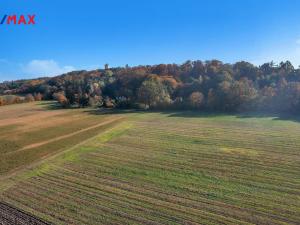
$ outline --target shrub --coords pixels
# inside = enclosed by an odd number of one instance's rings
[[[1,96],[0,98],[0,106],[1,106],[5,105],[5,101]]]
[[[59,104],[63,107],[67,107],[69,106],[69,102],[65,95],[61,93],[55,93],[53,96],[54,99],[58,101]]]
[[[25,97],[25,101],[27,102],[31,102],[35,101],[35,100],[32,94],[27,94]]]
[[[41,101],[43,97],[40,93],[35,93],[34,96],[35,101]]]

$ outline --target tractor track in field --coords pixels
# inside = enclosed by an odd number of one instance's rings
[[[2,189],[1,182],[2,182],[14,176],[15,176],[23,171],[34,168],[36,166],[41,164],[47,160],[53,159],[59,155],[63,154],[65,151],[61,152],[60,152],[44,156],[38,161],[32,163],[32,164],[25,166],[19,167],[15,169],[9,173],[4,175],[0,175],[0,197],[1,195]],[[59,137],[60,138],[59,140],[87,131],[91,129],[92,129],[110,124],[112,124],[115,122],[119,121],[123,121],[124,117],[117,117],[95,125],[94,126],[79,130],[80,131],[75,132],[76,134],[73,133]],[[54,139],[48,140],[47,143],[43,142],[43,144],[41,142],[39,143],[35,143],[36,147],[40,146],[49,143],[51,143],[58,140],[55,137]],[[91,137],[77,144],[70,148],[71,149],[84,143],[95,137]],[[18,149],[17,152],[26,150],[24,149]],[[2,225],[1,222],[0,225]]]
[[[114,118],[97,124],[83,129],[81,129],[77,131],[73,132],[69,134],[64,135],[44,141],[36,143],[31,144],[23,147],[22,148],[12,152],[6,153],[9,154],[20,152],[29,149],[39,147],[43,145],[44,145],[57,141],[74,136],[81,133],[106,125],[122,119],[124,117],[117,117],[119,118]]]
[[[46,222],[35,216],[22,210],[15,208],[15,207],[3,202],[0,202],[0,225],[50,225],[50,223]]]

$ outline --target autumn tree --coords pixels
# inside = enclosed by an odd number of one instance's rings
[[[257,96],[257,91],[253,85],[252,81],[251,81],[246,78],[239,81],[235,81],[229,90],[228,97],[229,97],[228,104],[230,108],[230,110],[246,110],[250,109],[254,107],[253,103]]]
[[[103,105],[103,103],[102,96],[94,95],[96,96],[90,97],[89,96],[89,100],[88,105],[94,107],[99,107]]]
[[[300,112],[300,82],[291,82],[283,89],[277,97],[277,102],[276,100],[277,106],[277,111],[290,112]]]
[[[25,97],[25,101],[28,102],[33,102],[35,100],[33,95],[31,94],[27,94]]]
[[[69,101],[63,93],[57,93],[53,95],[54,99],[58,101],[59,104],[63,107],[68,107],[69,105]]]
[[[160,79],[156,75],[152,75],[144,81],[141,85],[138,91],[138,101],[150,107],[150,108],[154,108],[160,105],[167,104],[169,104],[171,100],[168,92],[166,88],[162,83]]]
[[[37,101],[41,101],[43,97],[41,94],[42,93],[35,93],[34,96],[34,100]]]
[[[201,108],[204,104],[204,95],[200,92],[193,92],[189,97],[189,104],[192,108],[197,109]]]
[[[81,107],[83,108],[88,106],[89,104],[89,95],[87,93],[83,93],[85,94],[81,94],[79,97],[79,98],[78,102],[80,108]]]
[[[6,95],[8,96],[4,96],[4,100],[7,105],[19,103],[19,98],[16,97],[18,96],[12,95]]]

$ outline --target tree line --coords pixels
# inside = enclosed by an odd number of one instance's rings
[[[8,95],[0,96],[0,106],[9,105],[13,104],[26,103],[36,101],[41,101],[42,99],[42,95],[39,93],[35,93],[33,94],[27,94],[24,96],[12,95]]]
[[[182,64],[166,64],[110,68],[106,65],[104,70],[82,71],[76,71],[51,78],[43,78],[0,83],[0,94],[26,95],[35,93],[45,100],[55,99],[64,107],[85,107],[89,106],[117,108],[160,109],[185,109],[234,112],[235,111],[248,111],[259,110],[277,112],[285,112],[296,113],[300,112],[300,69],[296,69],[289,61],[283,62],[276,65],[272,62],[259,66],[243,61],[232,64],[224,63],[218,60],[198,61],[187,61]]]

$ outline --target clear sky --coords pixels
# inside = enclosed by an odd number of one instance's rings
[[[167,63],[181,63],[189,59],[196,60],[220,59],[225,62],[231,62],[246,60],[258,65],[271,60],[278,62],[282,60],[290,60],[297,68],[300,63],[300,0],[292,0],[177,0],[72,0],[0,0],[0,21],[5,14],[36,14],[36,24],[32,26],[0,25],[0,81],[33,77],[55,75],[72,70],[102,68],[105,63],[115,66]]]

